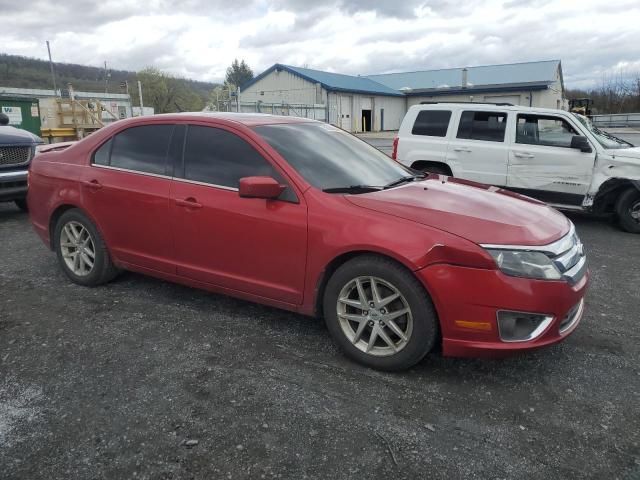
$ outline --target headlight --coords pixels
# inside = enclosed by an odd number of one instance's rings
[[[551,280],[560,280],[563,276],[548,256],[541,252],[531,251],[487,249],[494,259],[502,272],[508,275],[529,278]]]

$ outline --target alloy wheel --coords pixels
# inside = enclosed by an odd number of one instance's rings
[[[75,275],[83,277],[90,274],[93,269],[95,261],[95,245],[90,233],[81,223],[74,221],[70,221],[63,226],[60,235],[60,245],[62,256],[66,265]]]
[[[396,354],[408,344],[413,330],[413,319],[411,309],[407,300],[397,288],[390,283],[380,278],[359,276],[348,282],[342,289],[339,295],[337,305],[337,316],[343,333],[354,346],[365,353],[375,356],[388,356]]]
[[[640,223],[640,200],[631,205],[629,209],[629,213],[632,219],[639,223]]]

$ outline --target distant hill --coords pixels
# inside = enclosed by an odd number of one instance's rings
[[[7,54],[0,54],[0,86],[19,88],[32,88],[53,89],[49,65],[48,61]],[[84,91],[105,92],[105,74],[104,69],[90,66],[54,62],[56,73],[57,88],[66,88],[67,83],[72,83],[75,90]],[[108,91],[112,93],[122,93],[119,83],[128,80],[131,94],[135,92],[136,72],[121,70],[109,69],[110,75],[108,83]],[[210,92],[217,84],[186,79],[178,79],[186,88],[206,101]]]

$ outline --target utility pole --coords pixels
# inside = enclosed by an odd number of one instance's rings
[[[236,95],[237,95],[236,100],[237,98],[237,112],[240,113],[240,88],[238,85]]]
[[[104,61],[105,80],[105,94],[108,93],[108,78],[110,75],[108,72],[107,67],[107,63],[108,62]]]
[[[140,109],[140,116],[142,116],[144,115],[143,110],[143,105],[142,88],[141,81],[137,81],[139,97]]]
[[[52,60],[50,45],[49,41],[47,40],[46,42],[48,53],[49,60],[52,79],[53,84],[54,94],[56,97],[58,94],[56,84],[56,79],[54,67]]]

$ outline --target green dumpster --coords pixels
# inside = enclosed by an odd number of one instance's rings
[[[39,106],[39,101],[35,98],[26,98],[12,97],[0,95],[0,111],[9,117],[9,125],[26,130],[36,135],[41,136],[41,122]]]

